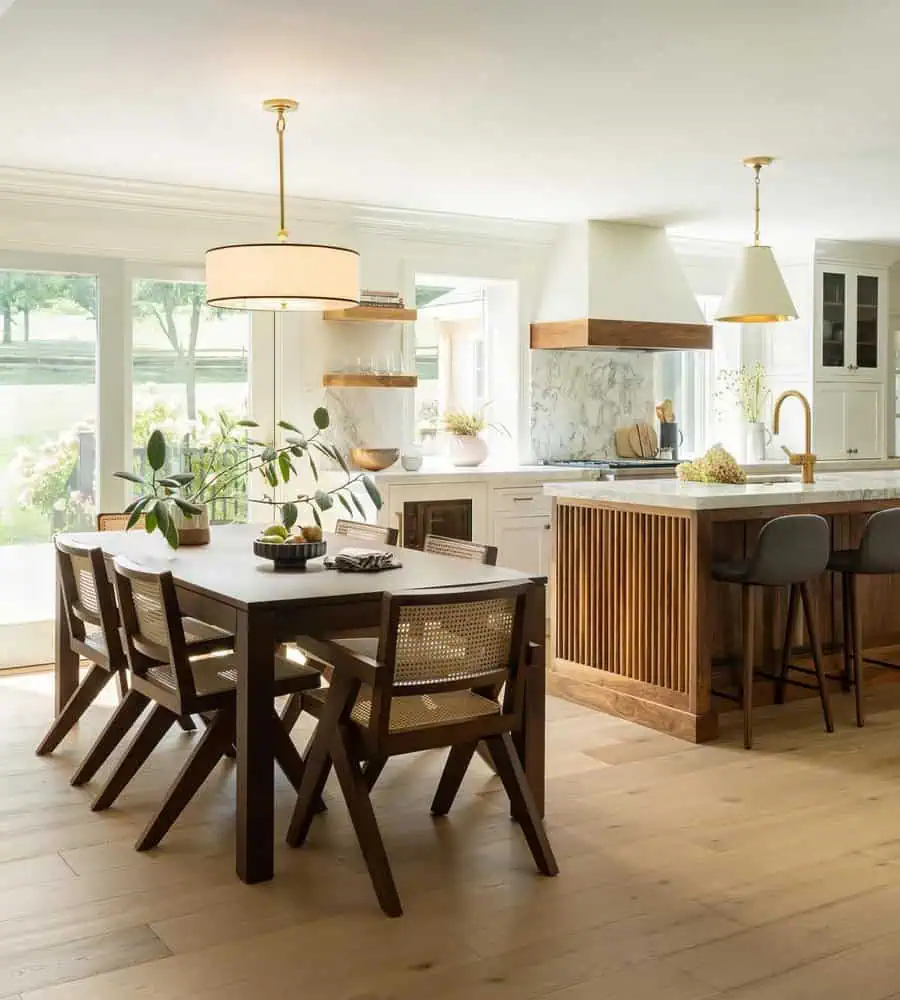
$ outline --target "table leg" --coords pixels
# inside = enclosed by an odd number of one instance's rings
[[[526,639],[534,644],[531,661],[527,667],[523,729],[515,741],[538,810],[543,817],[545,800],[546,673],[546,589],[543,583],[536,583],[529,592],[526,611]]]
[[[270,880],[274,872],[274,740],[271,722],[274,699],[274,664],[275,636],[273,615],[265,610],[238,613],[235,653],[237,672],[237,793],[236,866],[238,875],[246,884]]]
[[[67,703],[79,684],[79,656],[71,649],[71,639],[57,562],[55,590],[54,662],[55,674],[55,716],[59,714]]]

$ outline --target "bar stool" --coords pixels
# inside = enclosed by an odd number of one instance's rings
[[[776,700],[781,700],[785,683],[819,691],[826,731],[833,732],[833,722],[826,686],[817,624],[808,582],[825,571],[829,559],[830,535],[827,522],[820,515],[787,515],[772,519],[761,529],[755,549],[750,558],[713,564],[712,575],[717,581],[739,584],[742,588],[742,623],[743,669],[741,692],[744,720],[744,747],[750,749],[752,745],[752,700],[754,669],[754,646],[753,637],[757,587],[789,587],[788,609],[779,675],[770,676],[776,683]],[[789,663],[790,641],[797,613],[798,598],[802,605],[810,640],[817,682],[816,686],[787,678],[787,671],[814,672]]]
[[[853,686],[855,690],[857,726],[864,726],[863,691],[863,664],[867,662],[887,668],[900,669],[896,664],[863,656],[857,585],[857,575],[883,575],[900,573],[900,507],[876,512],[868,517],[858,548],[833,551],[828,563],[828,569],[841,574],[842,586],[843,658],[844,669],[843,681],[846,688]]]

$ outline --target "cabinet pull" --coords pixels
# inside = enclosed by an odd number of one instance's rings
[[[518,496],[513,498],[515,503],[526,502],[534,502],[535,498],[534,496]]]
[[[544,526],[544,530],[548,531],[551,529],[551,525],[550,523],[546,523]]]

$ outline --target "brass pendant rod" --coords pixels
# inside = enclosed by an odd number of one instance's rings
[[[276,126],[278,147],[279,196],[280,212],[280,227],[278,233],[278,241],[285,242],[289,236],[285,223],[285,190],[284,167],[284,134],[286,123],[283,109],[278,109]]]
[[[754,166],[755,202],[754,217],[754,246],[759,246],[760,242],[760,178],[761,164],[757,163]]]

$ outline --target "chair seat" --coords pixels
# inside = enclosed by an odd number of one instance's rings
[[[714,563],[712,569],[712,577],[720,582],[741,583],[751,582],[748,577],[752,562],[748,559]]]
[[[234,655],[193,657],[190,662],[197,699],[201,702],[220,701],[235,694],[237,682],[237,670]],[[276,696],[289,695],[311,690],[319,686],[321,679],[319,672],[313,668],[278,658],[275,664],[274,692]],[[137,690],[155,688],[155,692],[145,690],[151,697],[158,696],[165,705],[177,691],[173,669],[168,663],[148,669],[143,677],[134,676],[133,685]],[[200,706],[195,708],[185,704],[184,711],[196,711]]]
[[[395,733],[466,722],[474,719],[500,715],[500,704],[470,691],[454,691],[418,696],[394,696],[391,703],[390,732]],[[351,720],[363,728],[369,725],[371,709],[371,695],[364,690],[358,697],[351,713]],[[319,715],[327,696],[328,688],[320,688],[310,692],[305,699],[315,715]]]

